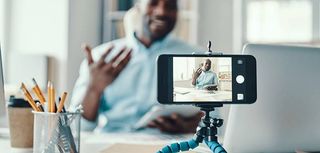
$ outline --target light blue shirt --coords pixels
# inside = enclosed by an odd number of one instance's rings
[[[97,61],[111,43],[114,45],[114,49],[107,58],[106,61],[110,60],[122,47],[127,46],[133,48],[132,57],[126,68],[122,71],[112,84],[106,87],[101,98],[99,110],[99,118],[106,118],[108,123],[102,126],[102,131],[111,131],[113,132],[118,131],[124,132],[132,130],[132,126],[154,105],[157,104],[157,70],[156,59],[158,55],[166,53],[185,54],[189,54],[196,51],[194,47],[192,47],[185,43],[169,36],[162,40],[155,42],[148,48],[147,48],[137,40],[133,34],[128,37],[100,45],[93,50],[93,57],[94,61]],[[79,77],[74,88],[71,103],[71,108],[73,108],[81,103],[88,86],[89,74],[87,60],[84,60],[81,65],[79,73]],[[92,130],[97,127],[98,121],[91,122],[82,118],[82,130]]]
[[[217,85],[218,83],[218,79],[216,73],[210,70],[208,71],[202,71],[198,78],[197,77],[196,84],[196,89],[203,89],[204,87],[204,86],[212,84],[210,85]]]

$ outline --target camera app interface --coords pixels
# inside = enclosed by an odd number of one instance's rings
[[[230,57],[173,57],[173,64],[173,101],[176,102],[184,102],[188,101],[197,102],[205,102],[232,101],[232,61]]]

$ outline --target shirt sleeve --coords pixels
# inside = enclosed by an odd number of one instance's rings
[[[83,61],[81,64],[79,72],[79,76],[75,84],[72,95],[71,100],[70,106],[70,110],[74,110],[77,106],[81,104],[88,86],[89,82],[89,73],[88,62],[87,60],[83,60]],[[93,131],[97,126],[97,121],[91,121],[84,119],[86,118],[81,117],[81,130],[88,131]]]

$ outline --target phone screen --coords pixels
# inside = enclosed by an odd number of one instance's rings
[[[201,55],[179,54],[163,54],[158,57],[158,85],[157,98],[160,103],[165,104],[196,104],[200,103],[204,105],[213,103],[218,104],[231,104],[235,103],[240,104],[246,104],[255,102],[257,94],[256,71],[256,61],[254,57],[250,55]]]
[[[188,101],[195,102],[219,102],[223,101],[226,102],[232,102],[232,58],[230,57],[173,57],[173,74],[172,72],[173,84],[173,102],[184,102]]]

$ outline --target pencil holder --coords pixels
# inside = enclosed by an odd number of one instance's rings
[[[68,112],[64,113],[58,113],[38,112],[34,112],[34,143],[33,152],[36,153],[79,153],[80,145],[80,123],[81,113],[77,112],[73,113]]]

